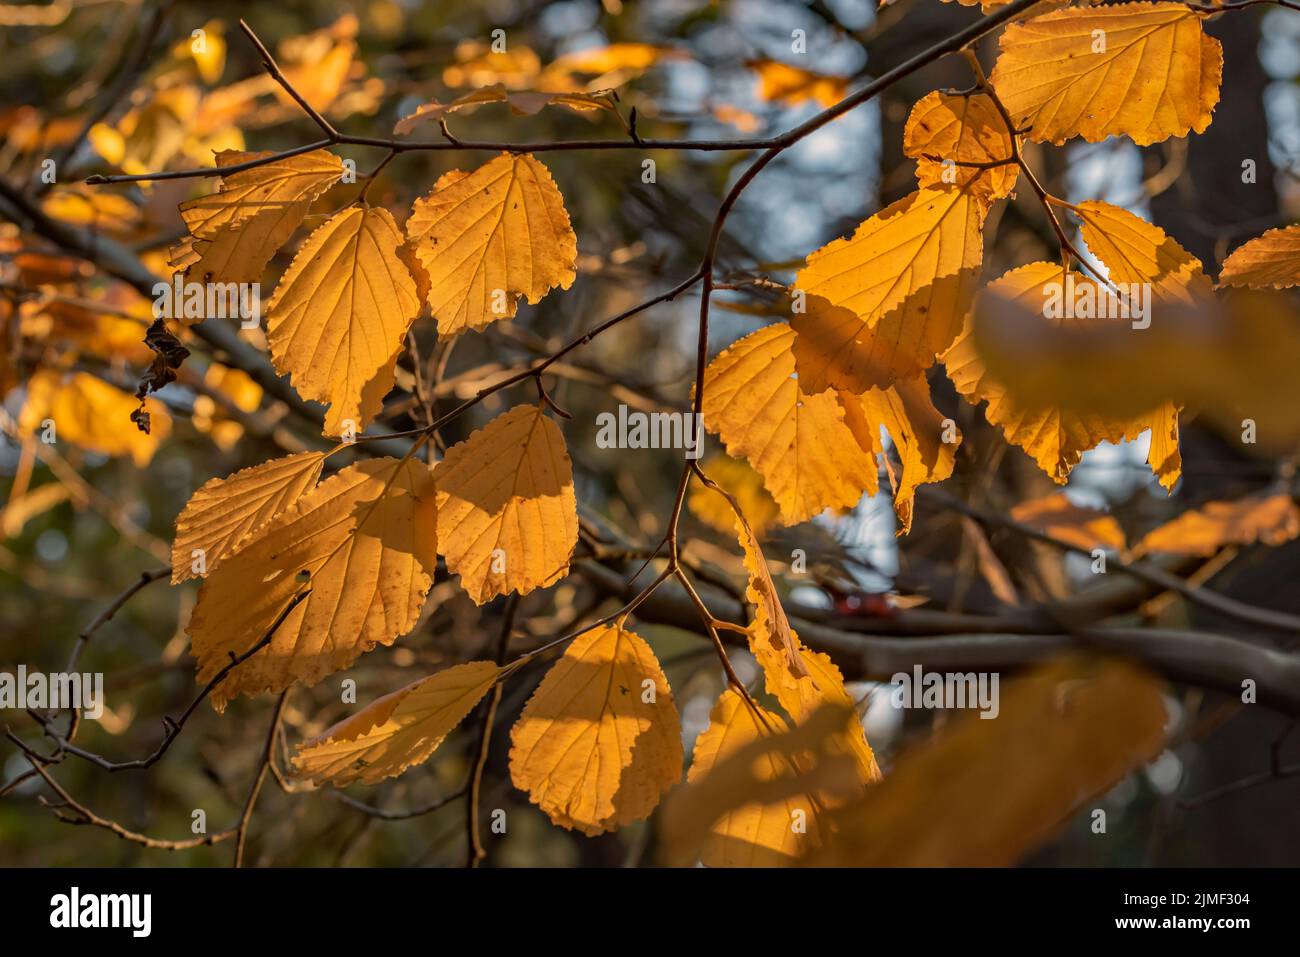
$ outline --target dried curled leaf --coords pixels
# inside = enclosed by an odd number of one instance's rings
[[[558,825],[593,836],[648,817],[666,790],[681,779],[683,757],[679,717],[666,678],[650,647],[639,636],[618,624],[600,625],[575,640],[538,686],[511,731],[510,769],[513,782]]]
[[[510,591],[525,594],[558,581],[566,574],[577,539],[577,511],[571,464],[560,428],[537,406],[523,405],[513,408],[450,449],[436,469],[438,538],[450,573],[460,575],[463,588],[478,605]]]
[[[786,656],[784,668],[797,677],[808,676],[808,670],[802,661],[799,644],[791,628],[758,541],[748,527],[742,523],[739,530],[739,539],[743,552],[743,561],[748,577],[745,598],[756,607],[753,625],[754,633],[770,646],[773,653]]]
[[[310,236],[284,274],[269,305],[267,334],[276,371],[289,375],[299,395],[329,404],[323,432],[330,436],[360,432],[381,410],[383,398],[393,386],[395,364],[407,331],[420,310],[415,283],[397,252],[402,239],[390,213],[379,207],[349,207],[326,222]]]
[[[342,786],[358,781],[369,784],[401,774],[408,768],[427,760],[450,732],[468,715],[499,677],[500,667],[490,661],[476,661],[457,665],[418,680],[371,703],[362,710],[297,747],[293,760],[294,772],[316,783]]]
[[[211,695],[218,711],[237,695],[282,690],[299,681],[309,685],[344,667],[378,644],[388,645],[415,626],[436,566],[436,529],[431,472],[422,461],[379,458],[355,464],[326,479],[265,525],[211,571],[201,590],[188,627],[201,683],[208,680],[229,663],[231,654],[239,655],[256,646],[298,592],[310,589],[308,597],[291,610],[274,634],[270,644],[233,669]]]
[[[509,90],[501,83],[468,92],[445,104],[435,100],[421,105],[411,114],[399,120],[392,131],[397,135],[407,135],[421,123],[440,121],[453,112],[474,110],[479,106],[490,103],[505,103],[515,116],[534,115],[547,106],[563,106],[578,112],[602,110],[617,114],[617,96],[611,89],[586,93],[521,91]]]
[[[531,154],[502,154],[471,173],[456,171],[442,176],[428,196],[417,200],[406,226],[407,234],[431,282],[427,301],[443,337],[480,329],[497,320],[514,317],[520,295],[535,304],[554,287],[569,288],[575,278],[577,242],[560,192],[546,167]]]
[[[1300,285],[1300,225],[1270,230],[1238,247],[1223,263],[1219,282],[1220,286],[1281,289]]]
[[[1190,510],[1147,534],[1134,548],[1134,554],[1159,552],[1183,555],[1210,556],[1224,546],[1260,544],[1276,546],[1300,536],[1300,509],[1289,493],[1265,493],[1231,501],[1212,501]]]
[[[916,375],[934,363],[936,355],[953,342],[976,289],[983,256],[982,224],[988,206],[977,190],[991,173],[986,169],[960,187],[920,189],[864,221],[850,239],[837,239],[809,256],[806,267],[796,276],[796,287],[808,294],[807,309],[790,320],[797,335],[794,348],[802,390],[813,394],[834,387],[858,393]],[[817,303],[816,296],[826,299],[837,310]]]
[[[989,203],[1009,195],[1016,183],[1020,168],[1013,162],[985,170],[963,164],[987,164],[1013,159],[1012,136],[991,97],[983,93],[961,95],[934,90],[914,106],[905,125],[903,146],[904,154],[917,160],[917,180],[922,187],[971,184],[974,191]]]
[[[312,451],[294,454],[239,471],[229,476],[210,480],[194,493],[176,520],[176,534],[172,549],[172,585],[204,574],[194,569],[195,550],[201,552],[204,564],[209,570],[235,548],[245,536],[254,533],[313,487],[321,474],[325,453]]]
[[[769,803],[744,803],[714,821],[699,853],[702,863],[712,867],[760,867],[789,866],[819,843],[813,804],[806,794],[785,797]],[[786,724],[778,715],[759,708],[757,714],[735,690],[729,688],[723,692],[711,712],[709,727],[697,737],[687,781],[693,783],[710,773],[716,765],[751,743],[768,736],[787,732]],[[760,782],[775,781],[792,773],[789,760],[777,752],[768,751],[757,757],[755,775]]]
[[[1138,2],[1094,7],[1071,7],[1008,26],[1000,41],[1000,54],[990,79],[1015,123],[1034,141],[1060,144],[1077,135],[1096,143],[1110,136],[1125,135],[1143,146],[1206,129],[1219,99],[1223,60],[1221,43],[1202,31],[1203,15],[1179,3]]]

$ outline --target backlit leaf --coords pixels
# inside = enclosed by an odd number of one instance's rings
[[[1134,554],[1157,552],[1185,555],[1210,556],[1224,546],[1260,544],[1276,546],[1296,538],[1300,533],[1300,509],[1289,493],[1265,493],[1231,501],[1211,501],[1188,511],[1147,534],[1134,548]]]
[[[300,396],[330,404],[323,431],[335,437],[349,430],[359,433],[381,410],[383,398],[393,386],[395,363],[410,325],[420,311],[414,281],[397,253],[403,239],[387,209],[351,207],[336,215],[311,234],[283,276],[269,305],[267,334],[276,371],[288,375]]]
[[[594,836],[649,816],[665,791],[681,779],[683,757],[679,719],[670,688],[654,654],[642,638],[616,624],[600,626],[576,638],[538,686],[511,732],[510,766],[512,781],[558,825]]]
[[[172,584],[203,575],[194,571],[194,550],[200,550],[209,569],[236,547],[246,535],[254,532],[297,500],[315,485],[320,476],[325,452],[304,452],[272,460],[225,477],[211,479],[195,492],[176,520],[177,530],[172,549]]]
[[[989,202],[1007,196],[1014,188],[1020,169],[1016,163],[987,169],[982,176],[980,169],[956,164],[996,162],[1012,158],[1012,137],[991,98],[982,92],[963,95],[934,90],[913,107],[906,124],[903,144],[904,154],[917,160],[917,180],[921,187],[972,184],[972,188]]]
[[[530,154],[502,154],[471,173],[456,171],[443,176],[428,195],[416,201],[405,229],[432,283],[427,300],[443,337],[481,328],[496,320],[514,317],[520,295],[535,304],[554,287],[569,288],[575,277],[577,242],[560,192],[546,167]]]
[[[1290,226],[1285,228],[1270,230],[1237,248],[1223,263],[1219,282],[1221,286],[1280,289],[1300,285],[1300,226]]]
[[[357,781],[369,784],[394,776],[427,759],[446,737],[469,713],[497,679],[501,669],[490,661],[474,661],[444,669],[376,700],[352,716],[298,746],[292,762],[296,773],[317,783],[341,786]]]
[[[1158,143],[1170,137],[1205,131],[1219,97],[1223,63],[1222,44],[1202,31],[1203,15],[1181,4],[1140,2],[1092,7],[1071,7],[1008,26],[1000,41],[1000,54],[990,79],[1018,128],[1030,127],[1026,135],[1034,141],[1059,144],[1076,135],[1097,143],[1111,136],[1126,135],[1139,145]]]
[[[438,538],[449,572],[460,575],[465,592],[479,605],[509,591],[525,594],[560,580],[567,572],[577,540],[577,513],[571,464],[560,428],[538,406],[522,405],[508,411],[450,449],[436,469]]]
[[[231,653],[241,655],[260,641],[297,593],[310,588],[310,594],[287,615],[270,644],[236,667],[214,691],[211,700],[219,711],[236,695],[282,690],[299,681],[309,685],[349,665],[363,652],[392,642],[415,626],[436,566],[436,530],[431,472],[422,461],[379,458],[352,465],[314,487],[211,570],[201,590],[189,624],[200,683],[209,680],[229,662]]]

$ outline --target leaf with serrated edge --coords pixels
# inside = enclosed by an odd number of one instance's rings
[[[1027,408],[1014,401],[999,382],[990,376],[974,342],[969,316],[962,334],[942,358],[955,389],[974,406],[987,399],[985,415],[989,422],[1001,428],[1008,441],[1024,449],[1053,481],[1063,485],[1084,452],[1105,441],[1114,442],[1136,438],[1149,428],[1153,432],[1149,462],[1163,484],[1176,482],[1179,472],[1168,465],[1176,453],[1176,432],[1157,432],[1170,428],[1170,412],[1164,407],[1132,419],[1118,419],[1051,407]],[[1065,284],[1066,280],[1061,264],[1038,262],[1015,268],[987,286],[985,294],[1000,296],[1037,315],[1043,316],[1047,283]],[[1066,317],[1054,321],[1064,328],[1085,328],[1109,321]],[[1076,289],[1095,282],[1077,273],[1071,274]],[[1168,450],[1172,441],[1173,455]]]
[[[176,535],[172,549],[172,584],[200,576],[193,569],[193,551],[202,550],[206,567],[210,570],[248,535],[255,532],[312,488],[319,478],[326,453],[313,451],[294,454],[239,471],[229,476],[210,480],[194,493],[176,520]]]
[[[859,393],[873,386],[887,387],[926,369],[954,339],[975,292],[983,257],[982,225],[988,206],[976,189],[990,175],[987,169],[960,187],[923,188],[899,200],[862,223],[850,239],[838,239],[811,254],[796,278],[796,288],[808,294],[807,309],[792,316],[791,324],[797,334],[794,351],[803,391],[815,394],[833,386]],[[816,296],[825,299],[834,309],[816,302]]]
[[[681,779],[683,758],[679,717],[666,679],[651,649],[638,635],[615,624],[606,624],[577,637],[543,679],[511,731],[510,769],[512,781],[558,825],[595,836],[649,816],[664,793]]]
[[[502,154],[471,173],[456,171],[441,177],[430,194],[416,201],[405,229],[431,281],[428,303],[442,337],[480,329],[497,320],[514,317],[520,295],[536,304],[554,287],[569,288],[576,276],[577,242],[560,192],[546,167],[530,154]]]
[[[500,667],[490,661],[476,661],[457,665],[418,680],[371,703],[362,710],[298,746],[293,761],[295,773],[318,784],[342,786],[358,781],[369,785],[400,774],[411,766],[424,762],[482,698],[500,675]]]
[[[1219,98],[1223,61],[1222,44],[1202,31],[1202,15],[1180,3],[1127,3],[1097,7],[1071,7],[1008,26],[1000,41],[1000,52],[990,80],[1017,126],[1033,141],[1059,144],[1076,135],[1097,143],[1111,136],[1126,135],[1143,146],[1206,129]]]
[[[438,538],[450,573],[459,575],[466,592],[478,605],[511,591],[522,595],[554,583],[566,574],[577,539],[577,512],[571,464],[560,428],[538,406],[520,405],[503,414],[448,451],[436,469]]]
[[[350,207],[328,220],[309,237],[281,279],[268,308],[267,334],[276,371],[289,375],[299,395],[329,404],[323,433],[339,437],[350,423],[354,432],[362,430],[380,411],[384,397],[393,385],[395,364],[408,330],[420,310],[415,283],[397,252],[402,239],[390,213],[379,207]]]
[[[709,867],[759,867],[788,866],[819,842],[812,801],[804,797],[786,799],[767,805],[750,803],[729,811],[713,823],[709,836],[700,852],[700,860]],[[787,730],[785,722],[777,715],[761,709],[758,716],[736,691],[729,688],[723,692],[712,710],[708,727],[697,737],[687,780],[692,783],[707,774],[717,763],[747,744],[769,734],[781,733]],[[762,779],[777,779],[792,772],[777,754],[765,754],[757,765]],[[801,812],[806,829],[801,831],[795,828],[796,812]]]
[[[1013,145],[1011,134],[991,98],[982,92],[965,95],[933,91],[916,104],[909,115],[904,132],[904,154],[917,160],[917,180],[922,187],[940,187],[950,184],[961,185],[975,180],[972,188],[988,202],[1007,196],[1014,188],[1020,169],[1015,162],[987,169],[987,175],[981,176],[980,168],[956,164],[991,163],[1012,159]]]
[[[211,695],[217,711],[237,695],[284,690],[297,681],[310,685],[345,667],[377,644],[388,645],[415,626],[436,566],[436,531],[431,470],[422,461],[381,458],[354,464],[317,485],[214,568],[201,589],[188,629],[201,683],[209,680],[231,660],[258,643],[298,592],[310,588],[310,595],[290,611],[267,646],[233,669]]]
[[[1300,225],[1270,230],[1238,247],[1224,262],[1220,274],[1219,285],[1260,289],[1267,288],[1281,289],[1300,285]]]

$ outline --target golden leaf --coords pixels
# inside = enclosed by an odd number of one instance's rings
[[[1065,493],[1059,492],[1017,504],[1011,511],[1011,517],[1019,523],[1088,550],[1099,548],[1115,550],[1123,549],[1125,544],[1124,532],[1114,517],[1102,511],[1078,505],[1071,501]]]
[[[747,803],[725,813],[713,823],[699,855],[705,865],[713,867],[757,867],[788,866],[819,841],[812,803],[807,796],[795,796],[768,803]],[[785,733],[786,723],[777,715],[761,709],[758,716],[737,692],[728,687],[719,698],[711,712],[709,726],[696,739],[687,781],[693,783],[709,773],[718,763],[752,742],[769,735]],[[789,765],[780,755],[768,752],[758,758],[756,774],[761,781],[774,781],[791,773]]]
[[[225,477],[211,479],[194,493],[176,520],[176,535],[172,549],[172,584],[204,575],[193,569],[195,549],[202,551],[205,566],[210,570],[248,535],[254,533],[317,484],[326,454],[319,452],[302,452],[266,462]]]
[[[1148,533],[1133,549],[1134,554],[1157,552],[1208,557],[1224,546],[1260,544],[1276,546],[1296,538],[1300,533],[1300,510],[1289,493],[1263,493],[1232,501],[1211,501],[1188,511]]]
[[[758,471],[778,505],[784,524],[797,524],[828,509],[855,505],[865,490],[874,494],[878,487],[876,460],[858,445],[834,394],[805,395],[801,393],[791,346],[795,337],[790,325],[776,322],[732,344],[711,362],[705,372],[703,415],[706,428],[720,435],[730,456],[745,458]]]
[[[309,685],[349,665],[361,654],[379,644],[388,645],[415,626],[436,566],[436,533],[431,472],[422,461],[379,458],[352,465],[319,484],[266,524],[211,571],[201,589],[188,628],[198,666],[198,680],[205,683],[230,662],[230,654],[240,655],[256,645],[299,592],[310,588],[310,594],[289,612],[268,645],[232,670],[211,696],[218,711],[237,695],[282,690],[299,681]]]
[[[490,661],[474,661],[447,668],[382,697],[297,748],[293,760],[295,773],[318,784],[328,783],[339,787],[358,781],[369,785],[400,774],[410,767],[424,762],[476,705],[500,676],[500,667]]]
[[[762,477],[746,461],[718,453],[705,461],[702,468],[712,481],[736,499],[742,513],[756,536],[761,534],[779,518],[779,510],[773,498],[764,486]],[[688,505],[692,513],[703,522],[724,533],[736,533],[738,529],[735,513],[726,499],[711,489],[697,484],[692,489],[688,499]]]
[[[901,199],[862,223],[851,239],[838,239],[812,254],[796,278],[796,288],[808,294],[807,309],[790,320],[797,335],[794,347],[802,389],[813,394],[831,386],[858,393],[874,386],[885,387],[928,368],[955,337],[975,291],[983,256],[982,223],[988,206],[975,189],[990,172],[982,171],[963,186],[943,189],[923,188]],[[839,309],[826,308],[815,299],[820,296]]]
[[[514,317],[520,295],[537,304],[553,287],[569,288],[575,277],[577,243],[560,191],[545,166],[530,154],[502,154],[471,173],[455,171],[442,177],[428,196],[417,200],[405,229],[431,280],[428,302],[443,337],[483,328],[495,320]]]
[[[1013,152],[1012,138],[991,97],[981,92],[965,95],[933,91],[913,107],[905,126],[903,146],[904,154],[917,160],[917,180],[921,187],[971,184],[974,191],[988,203],[1006,196],[1014,189],[1020,168],[1014,162],[982,171],[976,167],[957,165],[967,163],[991,163],[1011,159]]]
[[[35,373],[28,382],[26,401],[19,418],[20,430],[29,433],[44,429],[47,421],[52,423],[55,440],[68,442],[87,451],[114,457],[128,455],[136,466],[142,468],[148,465],[161,442],[171,434],[171,418],[162,404],[151,397],[143,402],[150,419],[150,433],[141,432],[129,416],[140,406],[140,401],[130,394],[88,373],[76,372],[65,376],[52,370],[44,369]]]
[[[548,672],[525,707],[511,733],[510,765],[512,781],[558,825],[593,836],[649,816],[665,791],[680,780],[683,758],[678,715],[669,685],[650,647],[637,635],[615,624],[601,625],[575,639],[560,660]]]
[[[284,274],[269,305],[267,334],[276,371],[289,375],[299,395],[329,404],[323,432],[332,437],[347,431],[360,432],[380,411],[384,397],[393,385],[395,364],[407,331],[420,310],[415,283],[398,254],[401,236],[390,214],[383,208],[350,207],[330,219],[310,235]]]
[[[1206,129],[1219,98],[1223,59],[1221,43],[1203,32],[1201,14],[1179,3],[1150,3],[1140,2],[1054,11],[1005,28],[991,81],[1018,128],[1030,127],[1026,135],[1034,141],[1060,144],[1077,135],[1096,143],[1110,136],[1125,135],[1143,146]]]
[[[988,370],[972,336],[969,316],[965,330],[942,358],[955,389],[975,406],[987,399],[985,415],[990,423],[1000,427],[1009,442],[1024,449],[1057,484],[1063,484],[1085,451],[1104,441],[1116,442],[1139,437],[1147,428],[1153,431],[1149,463],[1167,489],[1178,479],[1177,467],[1170,469],[1169,443],[1171,438],[1176,452],[1176,431],[1156,433],[1170,428],[1170,410],[1163,405],[1152,412],[1133,418],[1116,418],[1044,404],[1028,406],[1016,401]],[[987,286],[984,296],[1008,301],[1039,317],[1044,316],[1053,290],[1068,298],[1070,288],[1088,290],[1094,298],[1104,293],[1098,283],[1074,272],[1067,274],[1059,264],[1036,262],[1012,270]],[[1062,307],[1062,318],[1042,321],[1066,328],[1084,328],[1097,325],[1097,320],[1072,317]],[[1171,419],[1176,430],[1176,414]]]
[[[1073,811],[1158,755],[1163,745],[1166,716],[1158,680],[1123,663],[1091,663],[1070,659],[1045,666],[1003,688],[997,720],[981,720],[981,714],[964,714],[928,744],[901,755],[890,775],[856,803],[833,810],[829,816],[836,838],[807,861],[814,866],[943,866],[992,867],[1013,865],[1050,837]]]
[[[782,668],[797,678],[806,677],[809,673],[801,658],[801,649],[788,621],[759,543],[747,526],[741,523],[739,529],[739,541],[743,551],[743,561],[748,577],[745,597],[756,609],[751,633],[754,639],[763,643],[773,654],[785,657]]]
[[[529,91],[510,91],[502,83],[465,93],[445,104],[434,100],[419,106],[414,112],[400,119],[392,130],[395,135],[407,135],[421,123],[441,120],[451,113],[471,110],[488,103],[505,103],[516,116],[532,116],[548,106],[563,106],[578,112],[603,110],[617,115],[617,97],[610,89],[588,93],[560,93]]]
[[[821,74],[773,60],[758,59],[749,61],[745,64],[758,76],[758,97],[765,102],[775,102],[788,106],[797,106],[812,100],[824,108],[832,107],[846,96],[849,77]]]
[[[477,605],[512,591],[522,595],[564,578],[577,540],[577,513],[571,464],[559,426],[537,406],[523,405],[513,408],[450,449],[436,469],[438,539],[450,573],[460,575],[463,588]]]
[[[1220,274],[1219,286],[1280,289],[1300,285],[1300,225],[1270,230],[1238,247],[1224,262]]]
[[[304,219],[313,201],[342,179],[343,165],[337,156],[321,149],[223,176],[218,192],[182,203],[179,211],[192,235],[173,249],[172,264],[194,282],[258,282],[274,254],[287,242]],[[273,154],[225,150],[215,156],[218,167],[232,166]]]

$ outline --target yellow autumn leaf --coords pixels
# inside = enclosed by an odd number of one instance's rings
[[[688,53],[670,47],[638,42],[621,42],[579,50],[559,56],[542,70],[537,83],[538,89],[549,92],[574,92],[580,90],[592,91],[620,87],[663,61],[689,59]],[[579,80],[579,75],[591,78],[585,81]]]
[[[720,435],[730,456],[748,459],[777,503],[783,524],[797,524],[829,508],[852,507],[864,493],[875,494],[879,489],[877,455],[887,464],[902,534],[910,529],[913,494],[919,484],[944,480],[951,474],[960,438],[954,427],[946,443],[944,421],[930,401],[929,388],[923,375],[900,381],[889,389],[869,389],[860,394],[830,390],[811,395],[800,390],[805,381],[795,373],[797,338],[789,324],[776,322],[731,345],[706,368],[703,412],[706,428]],[[904,467],[900,477],[889,462],[879,430],[886,426]]]
[[[337,156],[321,149],[224,176],[218,192],[182,203],[179,211],[191,235],[172,249],[172,265],[194,282],[258,282],[274,254],[287,242],[304,219],[313,201],[342,179],[343,165]],[[217,167],[232,166],[274,154],[225,150],[216,155]]]
[[[1017,504],[1011,511],[1011,517],[1017,522],[1082,548],[1090,550],[1097,548],[1116,550],[1124,548],[1125,538],[1123,530],[1114,517],[1102,511],[1076,504],[1064,492],[1059,492]]]
[[[484,696],[500,675],[500,667],[490,661],[474,661],[450,667],[384,696],[310,740],[299,745],[292,760],[295,773],[318,784],[328,784],[339,787],[358,781],[369,785],[400,774],[410,767],[424,762]]]
[[[1133,549],[1135,555],[1157,552],[1208,557],[1224,546],[1260,544],[1276,546],[1296,538],[1300,533],[1300,511],[1291,495],[1286,493],[1263,493],[1232,501],[1211,501],[1188,511],[1148,533]]]
[[[1188,304],[1212,298],[1212,287],[1200,261],[1185,250],[1160,228],[1123,208],[1102,201],[1090,200],[1071,207],[1080,220],[1082,236],[1089,249],[1107,268],[1107,279],[1118,284],[1150,284],[1153,308],[1173,303]]]
[[[54,442],[67,442],[87,451],[109,456],[129,456],[138,468],[148,465],[159,446],[171,434],[171,418],[162,404],[151,397],[143,402],[149,416],[150,433],[141,432],[130,417],[141,404],[137,398],[89,373],[77,372],[66,375],[45,368],[35,373],[27,383],[26,401],[19,418],[20,429],[27,433],[43,432],[48,428]]]
[[[709,478],[734,498],[756,536],[761,534],[779,519],[779,510],[775,501],[764,486],[762,477],[745,461],[723,454],[717,454],[704,461],[702,469]],[[735,513],[725,498],[709,488],[697,484],[692,487],[688,500],[689,509],[701,521],[724,533],[735,533],[738,529]]]
[[[428,302],[442,337],[480,329],[497,320],[514,317],[520,295],[535,304],[554,287],[569,288],[575,278],[577,243],[561,193],[545,166],[530,154],[502,154],[471,173],[454,171],[443,176],[428,195],[416,201],[406,225],[407,234],[431,281]]]
[[[664,793],[681,779],[683,757],[679,717],[666,679],[650,647],[637,635],[618,624],[606,624],[577,637],[543,679],[511,731],[510,769],[512,781],[558,825],[594,836],[648,817]]]
[[[811,100],[824,108],[832,107],[846,96],[849,77],[822,74],[773,60],[757,59],[746,64],[758,77],[757,97],[766,102],[774,102],[789,106],[797,106]]]
[[[201,239],[214,239],[222,230],[236,227],[256,217],[269,216],[275,220],[296,216],[295,226],[301,222],[309,204],[342,179],[343,164],[336,155],[325,150],[315,150],[303,154],[275,159],[257,167],[223,175],[217,192],[184,202],[179,208],[182,219],[192,235]],[[242,152],[227,150],[215,156],[217,168],[229,167],[275,155],[271,152]]]
[[[319,478],[325,456],[323,452],[303,452],[272,460],[207,482],[194,493],[176,520],[177,530],[172,549],[172,584],[207,574],[195,570],[196,552],[201,554],[202,566],[210,570],[248,535],[254,533],[313,487]]]
[[[299,592],[310,589],[310,594],[288,613],[269,645],[232,670],[211,695],[218,711],[237,695],[284,690],[297,681],[310,685],[348,665],[377,644],[388,645],[415,626],[436,567],[436,532],[431,471],[422,461],[379,458],[355,464],[326,479],[266,524],[212,570],[201,589],[188,627],[200,683],[209,680],[230,662],[230,654],[241,655],[259,642]]]
[[[872,452],[885,463],[893,492],[899,535],[906,535],[911,529],[915,492],[920,485],[939,482],[951,477],[961,436],[954,424],[944,418],[933,405],[929,383],[923,373],[913,377],[899,380],[889,389],[873,388],[857,396],[840,392],[841,404],[845,411],[845,420],[862,447]],[[881,426],[887,430],[902,467],[901,475],[897,473],[886,454],[881,437]]]
[[[513,408],[450,449],[436,469],[438,538],[449,572],[460,576],[463,589],[478,605],[512,591],[522,595],[564,578],[577,540],[577,512],[571,464],[560,428],[538,406],[523,405]]]
[[[1300,285],[1300,225],[1270,230],[1238,247],[1224,262],[1220,273],[1219,286],[1280,289]]]
[[[825,806],[861,795],[862,787],[851,758],[837,749],[846,727],[857,720],[852,710],[838,705],[823,705],[805,722],[787,730],[778,717],[762,710],[748,713],[761,724],[769,720],[773,727],[745,741],[736,740],[746,729],[736,726],[746,719],[739,715],[726,730],[714,723],[706,749],[726,742],[726,753],[713,755],[706,773],[697,773],[669,796],[661,816],[662,859],[669,865],[682,866],[701,859],[715,867],[729,861],[738,866],[776,865],[793,863],[781,851],[788,846],[777,832],[779,817],[774,812],[788,808],[785,828],[795,832],[795,847],[807,851],[823,833],[807,807],[819,813]],[[715,721],[725,716],[726,694],[713,711]],[[764,809],[760,824],[757,811]],[[746,837],[756,842],[747,847]]]
[[[889,776],[857,802],[834,810],[826,817],[836,836],[806,861],[813,866],[917,866],[1000,867],[1013,865],[1048,839],[1083,802],[1105,793],[1131,771],[1154,759],[1163,748],[1166,716],[1159,680],[1127,664],[1066,659],[1046,665],[1004,686],[996,721],[968,711],[928,742],[900,755]]]
[[[803,390],[814,394],[831,386],[859,393],[873,386],[885,387],[928,368],[954,338],[976,289],[983,256],[982,224],[988,205],[975,190],[991,172],[986,170],[959,187],[923,188],[896,202],[862,223],[850,239],[838,239],[810,255],[796,278],[796,288],[808,294],[807,309],[790,320],[797,335],[794,348]],[[839,310],[817,304],[820,296]]]
[[[806,677],[809,672],[802,660],[800,647],[788,621],[759,543],[752,532],[744,523],[740,523],[739,538],[743,553],[743,563],[748,576],[746,598],[756,609],[752,627],[755,640],[765,643],[765,654],[785,658],[781,668],[798,678]]]
[[[746,459],[759,473],[778,506],[784,524],[797,524],[830,508],[851,507],[865,491],[874,493],[879,488],[875,459],[858,445],[834,393],[801,394],[791,347],[795,337],[790,325],[776,322],[732,344],[708,365],[704,380],[703,417],[707,429],[721,436],[729,455]]]
[[[1168,469],[1170,447],[1177,448],[1177,417],[1163,404],[1153,412],[1131,418],[1116,418],[1049,405],[1026,406],[1016,401],[999,381],[990,374],[971,334],[971,320],[969,316],[964,331],[942,358],[955,389],[974,406],[987,399],[985,415],[990,423],[1001,428],[1007,440],[1025,450],[1054,482],[1062,485],[1085,451],[1105,441],[1116,442],[1139,437],[1144,430],[1154,429],[1148,462],[1167,488],[1177,480],[1178,471]],[[981,298],[1003,299],[1036,316],[1046,316],[1052,295],[1062,298],[1061,318],[1042,320],[1063,328],[1086,328],[1113,321],[1068,316],[1063,299],[1071,288],[1089,291],[1095,300],[1103,291],[1099,284],[1077,273],[1066,273],[1059,264],[1039,262],[1015,268],[988,285]]]
[[[611,91],[605,90],[588,93],[561,93],[509,90],[502,83],[471,91],[443,104],[435,100],[421,105],[412,113],[400,119],[392,130],[395,135],[406,135],[422,123],[440,121],[453,112],[470,112],[482,105],[490,103],[505,103],[513,114],[519,116],[532,116],[548,106],[563,106],[578,112],[601,110],[617,114],[617,96]]]
[[[798,659],[807,673],[798,675],[791,664],[792,657],[772,641],[771,628],[757,616],[747,630],[749,648],[763,671],[766,689],[779,703],[796,724],[803,724],[820,707],[828,703],[852,709],[855,703],[845,686],[842,673],[826,653],[808,650],[791,628],[789,635]],[[855,720],[837,741],[837,751],[852,755],[860,779],[865,785],[880,778],[880,770],[860,722]]]
[[[335,215],[310,235],[281,279],[268,308],[267,335],[276,371],[289,375],[299,395],[329,404],[323,433],[336,437],[346,431],[359,432],[381,411],[383,398],[393,386],[395,364],[409,328],[420,310],[415,283],[397,252],[402,239],[391,215],[383,208],[353,206]]]
[[[957,164],[992,163],[1012,159],[1013,147],[1011,134],[991,98],[985,93],[957,94],[934,90],[913,107],[905,127],[903,144],[904,154],[917,160],[917,180],[922,187],[972,184],[972,188],[988,202],[1008,196],[1015,185],[1020,170],[1016,163],[989,168],[981,175],[981,169]]]
[[[990,79],[1014,121],[1033,141],[1060,144],[1077,135],[1096,143],[1110,136],[1125,135],[1143,146],[1206,129],[1219,99],[1223,60],[1221,43],[1202,31],[1204,15],[1178,2],[1138,2],[1092,7],[1071,7],[1008,26],[1000,40],[1000,53]]]
[[[819,842],[813,804],[807,796],[786,798],[769,804],[748,803],[726,813],[714,822],[699,854],[701,861],[710,867],[758,867],[789,866]],[[709,726],[696,739],[687,781],[693,783],[709,773],[718,763],[746,745],[767,735],[783,733],[787,730],[785,722],[776,714],[760,709],[758,716],[735,690],[728,688],[719,698],[711,712]],[[757,773],[761,780],[775,780],[792,772],[779,755],[768,753],[759,758]]]

